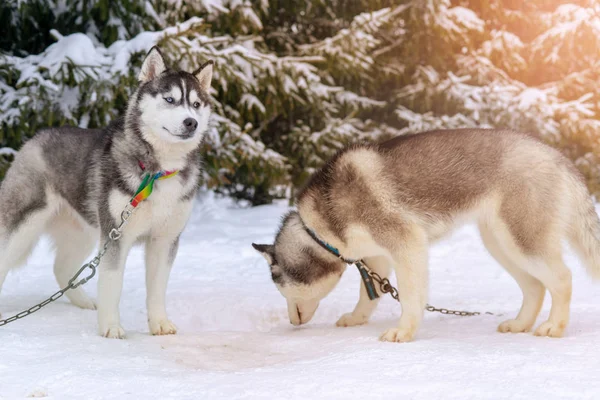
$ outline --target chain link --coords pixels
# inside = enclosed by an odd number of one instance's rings
[[[47,299],[15,315],[5,319],[0,320],[0,327],[30,315],[38,311],[47,305],[59,299],[69,290],[74,289],[86,283],[94,277],[101,260],[107,251],[111,243],[118,241],[122,236],[122,232],[134,210],[134,209],[129,203],[121,213],[121,222],[118,227],[114,228],[109,232],[108,237],[104,244],[95,257],[89,262],[83,265],[69,281],[68,285],[55,293]],[[383,294],[388,293],[397,301],[400,301],[398,291],[390,282],[388,278],[381,277],[380,275],[370,269],[363,260],[360,261],[371,278],[378,283],[380,290]],[[476,316],[482,314],[479,312],[461,311],[435,307],[427,304],[425,309],[430,312],[439,312],[443,314],[462,316]],[[88,269],[90,270],[87,276],[79,278]],[[490,311],[485,314],[494,315]]]
[[[378,283],[380,290],[383,294],[389,293],[392,298],[399,302],[399,296],[398,291],[390,282],[388,278],[382,277],[378,274],[370,269],[362,259],[360,262],[367,272],[372,279]],[[431,305],[427,304],[425,309],[430,312],[438,312],[443,314],[461,316],[474,316],[481,315],[481,313],[477,312],[454,310],[443,308],[437,308]],[[485,312],[485,314],[494,315],[493,313],[489,312]]]
[[[97,267],[98,267],[102,258],[105,254],[112,243],[117,241],[121,238],[123,230],[133,212],[134,209],[129,203],[121,213],[121,223],[110,231],[107,239],[95,257],[89,262],[83,265],[69,281],[66,287],[61,289],[45,300],[15,315],[5,319],[0,320],[0,327],[33,314],[42,308],[59,299],[69,290],[74,289],[86,283],[95,276]],[[88,271],[86,276],[80,277],[87,269]]]

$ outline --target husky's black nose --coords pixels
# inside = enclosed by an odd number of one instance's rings
[[[198,124],[198,123],[195,119],[191,118],[186,118],[183,122],[184,125],[188,132],[192,132],[193,131],[197,128]]]

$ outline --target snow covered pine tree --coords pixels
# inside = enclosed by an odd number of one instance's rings
[[[593,192],[600,193],[598,95],[600,35],[599,3],[593,0],[536,2],[455,0],[299,0],[204,0],[196,2],[169,0],[115,2],[108,0],[66,0],[67,7],[58,7],[55,0],[32,0],[0,3],[0,23],[9,28],[0,39],[0,147],[0,171],[7,166],[13,152],[40,127],[72,124],[84,127],[104,126],[122,110],[145,52],[157,43],[171,61],[185,69],[211,57],[217,63],[213,88],[215,114],[205,146],[206,186],[258,205],[289,194],[330,155],[349,141],[373,140],[435,128],[480,126],[505,127],[533,131],[565,152],[584,173]]]

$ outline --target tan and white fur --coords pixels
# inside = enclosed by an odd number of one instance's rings
[[[382,276],[387,276],[392,268],[395,272],[402,310],[398,325],[383,332],[380,340],[404,343],[413,339],[421,323],[428,294],[428,249],[431,244],[447,235],[464,222],[476,221],[484,244],[492,256],[517,282],[523,293],[522,306],[516,318],[502,322],[497,329],[501,332],[526,332],[532,329],[548,289],[552,300],[549,318],[535,329],[536,336],[562,337],[567,326],[572,290],[570,269],[563,262],[561,241],[566,238],[579,253],[592,277],[600,278],[600,226],[593,202],[580,175],[572,163],[557,151],[531,136],[511,131],[471,129],[429,132],[393,139],[379,144],[354,145],[339,153],[314,175],[297,197],[297,211],[286,216],[273,245],[253,245],[268,260],[276,286],[287,299],[291,323],[296,324],[309,322],[321,299],[332,290],[346,267],[343,263],[313,240],[304,228],[309,228],[323,241],[335,247],[345,259],[363,259],[370,268]],[[370,301],[361,283],[360,298],[354,310],[338,319],[337,326],[352,326],[366,323],[377,305],[377,300]]]

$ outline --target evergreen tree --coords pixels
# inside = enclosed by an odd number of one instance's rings
[[[566,5],[562,2],[466,1],[433,0],[403,3],[408,7],[375,37],[386,39],[381,48],[374,49],[375,64],[392,65],[400,74],[379,81],[387,90],[380,92],[393,102],[393,112],[399,121],[395,121],[391,112],[381,119],[402,133],[410,133],[429,129],[477,126],[510,128],[539,134],[545,141],[559,148],[574,161],[586,177],[593,193],[600,191],[598,160],[598,118],[597,85],[593,84],[598,68],[596,58],[600,36],[597,3],[592,1],[581,1]],[[377,98],[377,93],[368,93],[372,97]]]
[[[216,61],[213,92],[215,111],[207,137],[205,155],[206,186],[258,205],[289,194],[332,154],[350,141],[374,140],[436,128],[501,127],[534,132],[572,158],[585,175],[593,192],[600,192],[598,97],[600,30],[598,6],[593,0],[528,2],[509,0],[297,0],[205,0],[194,2],[180,0],[126,1],[98,0],[13,0],[0,4],[0,21],[9,33],[0,39],[0,147],[16,149],[40,127],[70,124],[88,127],[104,126],[122,111],[134,87],[142,58],[151,46],[159,44],[171,63],[190,71],[209,58]],[[8,165],[12,151],[0,151],[0,170]]]

